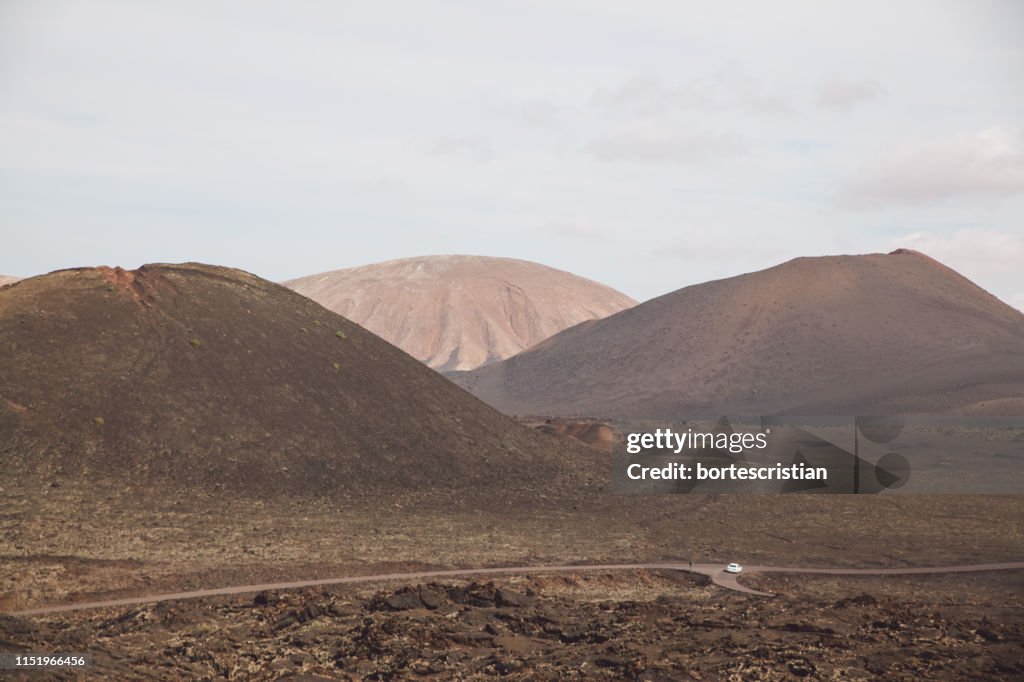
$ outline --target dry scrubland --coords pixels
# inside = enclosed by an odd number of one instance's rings
[[[30,649],[91,651],[98,671],[110,677],[187,679],[489,679],[506,676],[516,679],[768,680],[791,679],[1012,679],[1024,674],[1024,617],[1021,576],[1003,574],[905,579],[861,578],[841,581],[813,578],[793,582],[760,575],[757,586],[791,595],[771,599],[751,598],[713,588],[681,574],[642,571],[625,574],[589,573],[482,581],[457,580],[400,586],[385,584],[348,588],[278,592],[101,610],[33,619],[0,618],[0,637]]]
[[[380,573],[404,569],[685,560],[797,566],[862,566],[945,565],[1019,560],[1024,540],[1024,508],[1019,497],[953,496],[673,496],[639,499],[566,491],[565,497],[526,501],[474,500],[441,491],[413,497],[287,500],[268,501],[207,495],[182,498],[153,496],[149,491],[95,487],[85,490],[63,487],[5,488],[0,543],[0,598],[5,610],[120,595],[308,578]]]
[[[409,679],[494,678],[695,680],[740,679],[989,679],[1024,675],[1024,577],[1020,572],[888,578],[749,575],[747,585],[779,594],[771,599],[738,595],[677,572],[631,571],[357,586],[263,593],[24,618],[0,617],[0,640],[6,650],[89,651],[103,674],[118,677],[265,679]],[[681,496],[634,500],[567,493],[564,499],[485,503],[442,494],[370,499],[278,500],[271,503],[206,495],[180,501],[142,491],[101,486],[77,492],[64,486],[5,489],[0,568],[4,610],[60,602],[237,584],[447,567],[635,561],[672,558],[808,566],[886,566],[969,563],[1018,559],[1024,533],[1024,515],[1019,497],[791,496],[787,497]]]

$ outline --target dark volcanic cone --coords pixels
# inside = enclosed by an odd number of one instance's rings
[[[767,270],[684,288],[604,319],[571,328],[506,361],[455,378],[491,404],[511,414],[678,417],[683,415],[760,414],[836,414],[947,413],[1024,415],[1024,316],[955,272],[920,253],[902,250],[890,254],[799,258]]]
[[[18,475],[60,476],[62,480],[116,480],[263,493],[316,494],[338,491],[429,491],[438,487],[466,489],[536,489],[564,484],[584,467],[589,450],[542,436],[516,424],[373,334],[286,288],[237,270],[194,264],[145,266],[136,271],[104,268],[68,270],[31,278],[0,290],[0,467]]]

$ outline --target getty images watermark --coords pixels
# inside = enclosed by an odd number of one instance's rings
[[[1024,417],[964,418],[883,416],[837,417],[727,417],[653,422],[645,420],[642,428],[626,429],[614,446],[612,458],[614,489],[623,494],[731,493],[921,494],[1024,494]]]

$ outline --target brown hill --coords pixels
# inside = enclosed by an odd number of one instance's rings
[[[684,288],[601,320],[574,327],[509,360],[455,378],[501,411],[521,414],[635,416],[676,416],[690,414],[842,414],[963,412],[1024,415],[1024,316],[950,269],[921,254],[902,250],[890,254],[799,258],[767,270]]]
[[[536,488],[559,484],[589,463],[587,449],[551,439],[516,424],[372,333],[286,288],[237,270],[194,264],[145,266],[136,271],[102,268],[68,270],[30,278],[0,290],[0,462],[4,472],[83,481],[117,479],[174,490],[191,487],[305,495],[343,491]]]
[[[438,370],[469,370],[511,356],[560,331],[584,321],[601,318],[634,305],[636,301],[608,287],[560,270],[521,260],[475,256],[432,256],[397,260],[319,274],[288,281],[283,284],[358,323]]]

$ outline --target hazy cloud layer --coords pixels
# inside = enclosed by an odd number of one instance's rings
[[[195,260],[234,265],[276,280],[399,257],[436,253],[477,253],[539,261],[607,283],[639,299],[804,255],[885,251],[904,238],[950,264],[1007,301],[1024,290],[1023,276],[999,264],[1011,243],[964,261],[962,229],[1013,236],[1024,222],[1021,151],[1024,4],[999,0],[829,3],[606,0],[373,2],[220,3],[51,0],[0,3],[0,273],[20,275],[95,263],[133,267],[145,262]]]
[[[1010,195],[1024,192],[1024,133],[996,127],[972,133],[964,133],[946,137],[914,138],[899,143],[891,150],[867,162],[857,175],[843,190],[842,199],[846,204],[857,207],[874,207],[892,204],[924,204],[959,195],[984,194]]]
[[[1024,263],[1024,230],[1014,233],[973,228],[959,230],[947,235],[924,231],[915,232],[891,241],[893,248],[903,247],[921,251],[952,266],[978,271],[987,268],[998,270],[1017,269]]]
[[[590,240],[595,239],[603,239],[606,235],[605,231],[600,228],[593,219],[586,216],[572,216],[545,223],[540,229],[545,232],[573,238]]]
[[[866,102],[879,98],[884,94],[884,90],[876,80],[868,79],[852,80],[837,76],[830,76],[822,79],[818,89],[818,102],[820,106],[836,111],[847,112]]]
[[[645,116],[666,114],[681,111],[715,111],[734,110],[752,114],[793,114],[793,108],[788,96],[769,88],[736,63],[729,63],[707,78],[675,83],[666,82],[662,77],[651,73],[637,74],[629,77],[614,87],[597,89],[590,100],[594,106],[610,113]]]
[[[437,157],[462,157],[480,163],[485,163],[495,158],[495,154],[489,143],[485,139],[470,137],[454,137],[446,136],[438,139],[429,147],[428,154]]]
[[[503,108],[503,112],[531,128],[545,129],[558,127],[558,108],[551,100],[542,98],[533,98],[524,100],[507,105]]]
[[[720,69],[716,75],[716,81],[724,92],[724,100],[727,106],[732,106],[749,113],[777,115],[794,113],[789,97],[780,91],[774,90],[752,75],[744,68],[733,62]]]
[[[593,106],[611,113],[644,116],[663,114],[677,110],[705,110],[712,111],[720,108],[714,89],[708,84],[694,82],[677,85],[669,85],[659,76],[652,74],[641,74],[629,77],[616,86],[608,89],[602,88],[595,92],[591,100]]]
[[[692,263],[721,259],[730,259],[744,264],[744,271],[754,270],[769,267],[787,259],[786,254],[791,247],[785,235],[777,235],[770,239],[747,237],[740,237],[733,231],[715,231],[704,228],[689,229],[683,234],[660,244],[652,254],[664,258],[676,259]]]
[[[748,153],[748,144],[741,136],[731,133],[698,132],[694,133],[670,129],[654,124],[637,124],[612,131],[595,139],[588,145],[588,149],[595,158],[604,161],[616,161],[623,160],[656,163],[704,164],[716,159],[740,156]]]

